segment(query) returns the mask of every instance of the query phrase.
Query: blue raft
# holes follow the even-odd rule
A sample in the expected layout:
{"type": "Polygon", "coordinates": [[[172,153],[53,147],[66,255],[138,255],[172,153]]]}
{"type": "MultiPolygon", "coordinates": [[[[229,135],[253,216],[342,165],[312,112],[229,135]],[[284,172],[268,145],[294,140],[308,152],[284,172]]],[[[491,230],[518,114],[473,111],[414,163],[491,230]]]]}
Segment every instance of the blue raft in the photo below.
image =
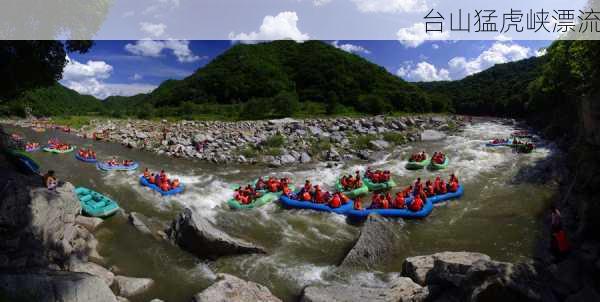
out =
{"type": "Polygon", "coordinates": [[[27,154],[24,152],[15,150],[11,150],[10,153],[17,162],[21,167],[23,169],[27,171],[25,172],[29,172],[35,174],[39,174],[39,164],[34,160],[27,154]]]}
{"type": "Polygon", "coordinates": [[[151,183],[142,175],[141,177],[140,175],[140,184],[143,186],[149,187],[151,189],[159,193],[164,196],[166,196],[178,194],[183,192],[184,190],[184,186],[185,185],[181,184],[176,188],[168,191],[164,191],[161,189],[156,185],[151,183]]]}
{"type": "Polygon", "coordinates": [[[75,158],[81,161],[88,163],[97,163],[97,159],[95,158],[86,158],[88,159],[81,157],[77,152],[75,155],[75,158]]]}
{"type": "Polygon", "coordinates": [[[75,189],[75,193],[80,202],[84,213],[87,215],[95,217],[105,217],[115,214],[119,209],[119,205],[113,200],[99,193],[89,189],[83,187],[79,187],[75,189]]]}
{"type": "Polygon", "coordinates": [[[511,146],[511,143],[509,142],[504,142],[496,143],[488,142],[487,144],[486,142],[486,147],[498,147],[507,146],[511,146]]]}
{"type": "Polygon", "coordinates": [[[435,204],[454,199],[460,198],[464,193],[464,189],[462,185],[460,185],[457,190],[456,192],[449,192],[445,194],[441,195],[437,195],[432,197],[429,197],[428,200],[431,200],[432,203],[435,204]]]}
{"type": "Polygon", "coordinates": [[[292,199],[282,194],[279,199],[279,200],[283,206],[287,208],[300,209],[306,209],[318,211],[323,212],[330,212],[338,214],[344,214],[353,207],[353,202],[354,201],[350,200],[345,204],[337,208],[332,208],[326,204],[320,204],[311,202],[303,201],[292,199]]]}
{"type": "MultiPolygon", "coordinates": [[[[413,218],[425,218],[432,212],[433,208],[433,203],[431,199],[428,199],[424,202],[423,207],[420,211],[414,212],[407,208],[403,209],[368,209],[358,210],[352,209],[348,210],[345,214],[351,218],[358,219],[365,219],[371,214],[377,214],[386,217],[413,218]]],[[[407,198],[406,202],[408,206],[412,202],[412,198],[407,198]]]]}
{"type": "Polygon", "coordinates": [[[138,168],[138,163],[136,162],[128,166],[120,165],[109,165],[103,162],[98,162],[97,165],[98,169],[105,171],[130,171],[134,170],[138,168]]]}

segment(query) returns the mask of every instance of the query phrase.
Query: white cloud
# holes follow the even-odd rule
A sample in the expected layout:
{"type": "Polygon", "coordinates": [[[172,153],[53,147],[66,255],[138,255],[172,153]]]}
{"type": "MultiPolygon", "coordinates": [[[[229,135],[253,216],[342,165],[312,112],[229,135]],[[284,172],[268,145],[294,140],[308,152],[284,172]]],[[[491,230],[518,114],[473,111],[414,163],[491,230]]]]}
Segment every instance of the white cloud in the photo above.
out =
{"type": "Polygon", "coordinates": [[[359,11],[367,13],[400,13],[423,12],[427,10],[427,5],[425,0],[352,0],[356,5],[359,11]]]}
{"type": "Polygon", "coordinates": [[[91,60],[84,64],[71,59],[68,56],[66,57],[67,63],[63,70],[63,80],[79,80],[87,78],[95,78],[104,79],[108,78],[113,70],[112,66],[103,61],[93,61],[91,60]]]}
{"type": "Polygon", "coordinates": [[[257,41],[291,39],[297,41],[304,41],[309,39],[309,35],[300,31],[297,25],[299,18],[295,11],[284,11],[275,16],[265,16],[258,32],[243,33],[236,34],[232,31],[229,35],[229,39],[231,40],[251,43],[257,41]]]}
{"type": "Polygon", "coordinates": [[[335,41],[331,43],[333,44],[332,45],[337,48],[345,51],[351,53],[359,53],[370,54],[371,52],[367,49],[362,46],[347,43],[343,44],[339,44],[339,41],[335,41]]]}
{"type": "Polygon", "coordinates": [[[134,73],[130,78],[130,79],[135,81],[140,80],[144,77],[143,76],[137,73],[134,73]]]}
{"type": "Polygon", "coordinates": [[[419,82],[422,81],[428,82],[431,81],[435,81],[450,80],[450,75],[448,70],[443,68],[438,69],[433,65],[427,62],[423,61],[414,66],[414,67],[408,64],[398,69],[399,70],[395,73],[399,76],[409,81],[419,82]]]}
{"type": "Polygon", "coordinates": [[[136,55],[154,57],[159,57],[165,49],[170,50],[177,58],[179,62],[186,63],[193,62],[205,58],[194,55],[189,46],[189,41],[185,40],[166,40],[162,41],[154,40],[139,40],[132,44],[128,43],[125,47],[126,50],[131,53],[136,55]]]}
{"type": "Polygon", "coordinates": [[[88,79],[81,81],[68,81],[62,82],[65,86],[76,91],[81,94],[88,95],[92,95],[100,99],[104,99],[110,96],[118,95],[123,96],[130,96],[142,93],[148,93],[155,89],[158,86],[147,84],[136,83],[130,84],[123,84],[107,83],[94,79],[88,79]]]}
{"type": "Polygon", "coordinates": [[[440,46],[439,45],[434,43],[434,44],[431,45],[433,49],[439,49],[440,46]]]}
{"type": "Polygon", "coordinates": [[[495,42],[491,47],[485,50],[478,56],[476,58],[468,59],[464,57],[455,57],[449,61],[448,65],[453,78],[461,78],[481,71],[497,64],[520,60],[529,57],[533,54],[530,48],[513,43],[495,42]]]}
{"type": "Polygon", "coordinates": [[[140,83],[128,84],[123,84],[107,83],[103,81],[109,78],[113,70],[112,66],[103,61],[89,61],[84,64],[67,57],[67,64],[63,70],[63,78],[60,82],[67,87],[85,95],[92,95],[98,98],[103,99],[112,95],[122,95],[127,96],[149,92],[157,87],[154,85],[144,84],[140,83]]]}
{"type": "Polygon", "coordinates": [[[156,24],[147,22],[141,22],[140,24],[140,28],[142,32],[156,38],[162,36],[165,32],[167,26],[165,24],[161,23],[156,24]]]}
{"type": "Polygon", "coordinates": [[[402,28],[398,31],[396,35],[401,44],[402,44],[406,47],[416,48],[427,40],[445,40],[449,38],[449,32],[426,32],[426,27],[424,23],[419,22],[414,24],[410,27],[402,28]]]}

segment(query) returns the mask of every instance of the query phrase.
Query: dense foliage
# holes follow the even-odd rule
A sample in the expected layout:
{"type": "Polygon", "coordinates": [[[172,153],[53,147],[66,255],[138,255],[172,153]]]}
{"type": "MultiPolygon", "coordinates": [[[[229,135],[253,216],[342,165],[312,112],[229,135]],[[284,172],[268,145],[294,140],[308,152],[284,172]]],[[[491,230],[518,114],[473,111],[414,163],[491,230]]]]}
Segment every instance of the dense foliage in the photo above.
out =
{"type": "Polygon", "coordinates": [[[94,44],[90,41],[68,41],[65,43],[58,41],[0,41],[0,105],[5,100],[13,98],[25,91],[39,87],[47,86],[55,84],[62,76],[62,72],[66,62],[66,52],[65,47],[69,51],[85,52],[94,44]]]}
{"type": "Polygon", "coordinates": [[[427,82],[417,84],[422,88],[431,93],[447,98],[457,112],[467,114],[503,116],[523,116],[527,114],[526,105],[530,97],[527,89],[530,83],[537,78],[546,59],[542,57],[533,58],[498,65],[458,81],[427,82]]]}
{"type": "Polygon", "coordinates": [[[25,108],[30,107],[32,115],[39,116],[76,115],[101,114],[105,110],[102,101],[99,100],[92,96],[80,94],[59,84],[55,84],[47,87],[33,89],[23,93],[17,98],[0,107],[0,114],[8,114],[21,116],[25,116],[25,108]]]}
{"type": "Polygon", "coordinates": [[[125,102],[118,102],[116,98],[108,98],[110,103],[146,114],[150,108],[154,114],[161,115],[180,111],[186,114],[209,114],[220,115],[221,107],[231,114],[237,114],[241,118],[259,118],[289,116],[299,112],[323,110],[326,114],[346,113],[351,111],[374,114],[392,111],[427,112],[437,109],[444,110],[444,106],[434,106],[428,95],[415,86],[389,73],[385,69],[370,62],[359,56],[342,51],[324,42],[314,41],[299,43],[292,41],[276,41],[251,45],[238,44],[187,78],[180,81],[171,80],[165,82],[149,95],[136,97],[135,101],[120,99],[125,102]]]}

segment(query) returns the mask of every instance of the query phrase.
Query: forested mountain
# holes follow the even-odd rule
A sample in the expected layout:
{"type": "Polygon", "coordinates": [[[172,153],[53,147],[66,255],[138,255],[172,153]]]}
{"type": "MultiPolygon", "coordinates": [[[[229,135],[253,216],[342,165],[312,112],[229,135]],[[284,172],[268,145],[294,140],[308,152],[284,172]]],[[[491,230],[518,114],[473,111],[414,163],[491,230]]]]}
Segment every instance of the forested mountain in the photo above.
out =
{"type": "MultiPolygon", "coordinates": [[[[346,110],[351,110],[368,113],[379,113],[393,111],[428,112],[432,110],[445,110],[443,106],[432,106],[432,102],[425,93],[415,86],[391,74],[383,68],[368,61],[361,57],[338,49],[326,43],[318,41],[309,41],[302,43],[286,40],[249,45],[243,44],[236,45],[190,76],[182,80],[168,80],[147,96],[138,98],[133,102],[125,100],[129,105],[150,104],[158,111],[184,107],[191,109],[201,110],[216,104],[228,106],[229,110],[238,109],[246,118],[270,116],[287,116],[301,109],[303,104],[308,103],[324,106],[327,113],[334,113],[346,110]]],[[[108,102],[116,103],[114,98],[108,102]]]]}
{"type": "Polygon", "coordinates": [[[513,116],[525,116],[528,111],[527,105],[530,98],[528,85],[540,75],[542,66],[546,60],[544,57],[534,57],[524,60],[497,65],[481,72],[456,81],[428,82],[418,83],[419,86],[428,92],[447,96],[455,111],[460,113],[482,115],[513,116]]]}
{"type": "Polygon", "coordinates": [[[9,113],[23,116],[25,112],[25,107],[30,107],[33,115],[38,116],[73,115],[96,114],[102,113],[104,109],[103,102],[94,97],[87,95],[82,95],[75,91],[65,87],[56,82],[54,85],[30,90],[24,92],[18,97],[4,104],[0,104],[0,114],[5,113],[9,113]]]}

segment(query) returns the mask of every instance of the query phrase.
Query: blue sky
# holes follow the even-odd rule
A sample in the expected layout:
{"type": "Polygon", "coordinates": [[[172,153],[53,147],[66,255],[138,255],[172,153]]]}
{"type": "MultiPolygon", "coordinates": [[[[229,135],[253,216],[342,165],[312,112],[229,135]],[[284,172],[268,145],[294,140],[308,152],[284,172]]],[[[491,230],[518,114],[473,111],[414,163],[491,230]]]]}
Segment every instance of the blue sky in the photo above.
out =
{"type": "MultiPolygon", "coordinates": [[[[182,79],[208,63],[233,45],[229,40],[208,41],[196,41],[178,40],[104,41],[100,40],[87,54],[74,53],[69,55],[70,61],[65,68],[61,83],[84,94],[90,94],[102,98],[112,95],[130,95],[150,91],[167,79],[182,79]]],[[[551,41],[521,41],[499,40],[473,41],[422,41],[417,45],[396,40],[376,41],[367,40],[363,41],[330,41],[326,42],[346,51],[359,55],[376,64],[383,66],[391,73],[410,81],[456,80],[488,68],[497,63],[512,61],[542,54],[540,50],[549,45],[551,41]]]]}

